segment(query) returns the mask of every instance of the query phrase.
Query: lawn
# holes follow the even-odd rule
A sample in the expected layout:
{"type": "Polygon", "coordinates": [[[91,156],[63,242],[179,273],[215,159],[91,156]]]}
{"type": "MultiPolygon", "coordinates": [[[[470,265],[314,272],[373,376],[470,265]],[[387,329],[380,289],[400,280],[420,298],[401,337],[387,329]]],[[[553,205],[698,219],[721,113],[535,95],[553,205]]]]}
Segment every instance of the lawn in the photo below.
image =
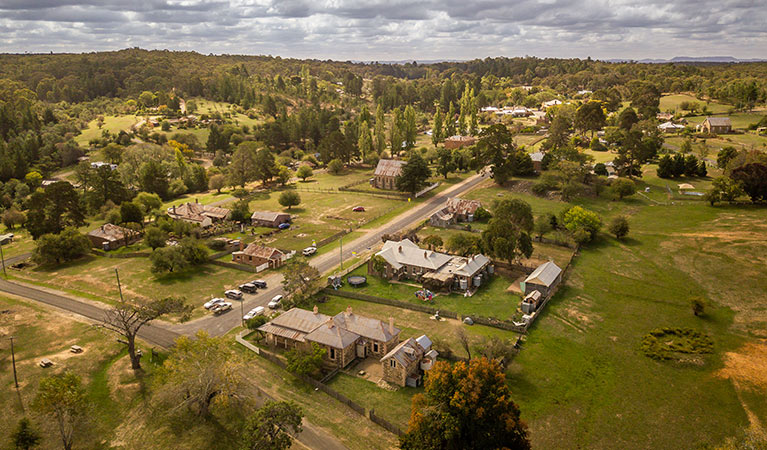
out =
{"type": "Polygon", "coordinates": [[[32,252],[34,250],[35,244],[28,231],[23,228],[16,228],[12,230],[6,228],[1,234],[13,233],[14,237],[12,242],[7,244],[2,245],[2,249],[4,258],[11,258],[23,254],[32,252]]]}
{"type": "Polygon", "coordinates": [[[282,190],[257,193],[255,199],[249,203],[250,211],[284,211],[294,216],[293,225],[288,229],[262,239],[262,243],[288,250],[300,250],[345,229],[356,228],[382,215],[403,204],[403,202],[379,197],[365,196],[350,192],[324,193],[298,190],[302,204],[289,210],[279,205],[278,200],[282,190]],[[358,205],[365,206],[365,212],[354,212],[351,207],[358,205]]]}
{"type": "Polygon", "coordinates": [[[51,269],[34,267],[21,270],[13,269],[8,274],[22,281],[26,281],[71,293],[107,303],[113,303],[120,299],[114,270],[118,268],[123,294],[126,298],[141,301],[145,301],[171,296],[184,296],[188,304],[196,308],[194,316],[198,316],[204,313],[201,307],[202,303],[214,296],[220,296],[224,290],[235,287],[253,276],[247,272],[207,264],[190,268],[182,273],[156,276],[150,272],[151,264],[148,258],[129,258],[123,259],[92,256],[87,256],[76,261],[51,269]]]}
{"type": "MultiPolygon", "coordinates": [[[[0,423],[0,436],[8,437],[23,415],[21,403],[29,413],[41,377],[70,370],[80,376],[94,404],[94,414],[100,419],[92,422],[88,430],[76,437],[75,446],[79,448],[94,448],[111,436],[127,412],[138,391],[139,382],[127,373],[119,372],[117,367],[126,368],[124,346],[116,342],[113,335],[89,324],[56,314],[34,304],[24,301],[0,297],[0,329],[4,336],[14,335],[14,346],[17,372],[20,388],[17,397],[14,387],[9,350],[9,339],[3,339],[1,344],[4,355],[3,369],[0,373],[0,380],[7,394],[0,396],[0,406],[5,412],[6,419],[0,423]],[[44,369],[37,365],[42,358],[47,358],[55,363],[52,367],[44,369]],[[69,351],[70,346],[75,344],[83,347],[84,353],[74,354],[69,351]]],[[[57,432],[43,432],[42,448],[61,448],[57,432]]],[[[145,359],[143,366],[151,371],[152,365],[145,359]]],[[[34,417],[38,429],[41,422],[34,417]]]]}
{"type": "Polygon", "coordinates": [[[101,137],[103,131],[106,130],[114,134],[118,133],[123,130],[129,130],[131,126],[140,121],[140,117],[133,115],[119,115],[121,116],[106,115],[104,118],[104,125],[99,129],[97,120],[93,120],[89,123],[87,128],[74,138],[75,142],[82,146],[87,146],[89,141],[92,139],[101,137]]]}
{"type": "Polygon", "coordinates": [[[765,240],[764,209],[711,208],[699,202],[629,209],[632,233],[623,243],[604,236],[580,252],[566,286],[548,306],[530,332],[522,350],[513,363],[509,380],[514,397],[530,427],[534,448],[692,448],[718,443],[749,424],[749,412],[763,423],[767,418],[767,401],[758,395],[767,385],[767,346],[753,338],[765,338],[767,277],[763,269],[767,250],[765,240]],[[639,352],[639,342],[648,331],[661,326],[688,327],[708,333],[715,341],[714,354],[698,356],[687,362],[656,362],[639,352]],[[701,295],[710,304],[703,318],[692,315],[688,298],[701,295]]]}
{"type": "Polygon", "coordinates": [[[349,275],[367,275],[367,285],[355,288],[345,284],[342,289],[390,299],[425,305],[440,309],[456,312],[464,316],[477,315],[505,320],[510,319],[519,305],[521,299],[516,295],[506,292],[506,290],[514,280],[503,275],[496,274],[471,297],[466,297],[462,294],[457,293],[445,294],[441,293],[436,296],[433,303],[426,303],[416,298],[414,294],[418,290],[423,289],[414,281],[405,281],[401,283],[392,283],[382,278],[366,274],[368,266],[364,265],[354,271],[349,275]]]}
{"type": "Polygon", "coordinates": [[[423,392],[423,388],[401,387],[393,391],[383,389],[371,381],[342,372],[339,372],[328,384],[332,389],[342,393],[357,403],[369,410],[374,410],[377,415],[398,426],[403,430],[406,430],[411,410],[411,402],[413,395],[423,392]]]}
{"type": "Polygon", "coordinates": [[[473,351],[481,347],[483,339],[493,337],[512,340],[516,340],[518,334],[516,333],[482,325],[466,325],[456,320],[448,319],[438,322],[430,318],[429,314],[391,306],[335,296],[327,296],[325,301],[317,304],[320,312],[329,315],[334,315],[345,310],[348,306],[352,306],[353,311],[359,314],[384,320],[389,317],[394,317],[395,326],[401,329],[400,341],[411,337],[415,338],[425,334],[436,343],[441,343],[450,348],[454,354],[463,357],[467,356],[457,336],[458,330],[462,328],[471,339],[473,351]]]}
{"type": "Polygon", "coordinates": [[[718,102],[708,102],[704,100],[700,100],[693,96],[686,94],[672,94],[670,95],[665,95],[660,98],[660,102],[659,109],[664,112],[667,111],[676,111],[680,110],[680,104],[685,101],[697,103],[699,105],[699,109],[705,106],[714,114],[722,114],[727,112],[732,106],[727,104],[723,104],[718,102]]]}

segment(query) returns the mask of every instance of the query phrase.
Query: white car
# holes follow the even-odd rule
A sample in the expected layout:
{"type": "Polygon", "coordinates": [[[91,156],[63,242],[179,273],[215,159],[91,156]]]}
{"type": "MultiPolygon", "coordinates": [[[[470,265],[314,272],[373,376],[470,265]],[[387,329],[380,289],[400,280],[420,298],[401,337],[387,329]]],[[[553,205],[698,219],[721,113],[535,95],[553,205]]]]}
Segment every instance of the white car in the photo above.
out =
{"type": "Polygon", "coordinates": [[[221,302],[223,303],[219,303],[212,308],[211,307],[211,311],[215,314],[219,314],[229,310],[232,309],[232,303],[230,302],[221,302]]]}
{"type": "Polygon", "coordinates": [[[271,309],[276,309],[280,304],[283,298],[283,295],[276,295],[268,304],[267,306],[271,309]]]}
{"type": "Polygon", "coordinates": [[[255,308],[254,308],[247,313],[243,316],[243,320],[249,320],[255,317],[264,313],[265,309],[263,306],[259,306],[255,308]]]}
{"type": "Polygon", "coordinates": [[[207,302],[203,305],[205,309],[210,309],[220,303],[222,303],[226,301],[222,298],[214,298],[207,302]]]}
{"type": "Polygon", "coordinates": [[[237,300],[242,299],[243,295],[241,291],[234,289],[229,290],[225,291],[225,295],[227,298],[237,300]]]}
{"type": "Polygon", "coordinates": [[[316,253],[317,252],[317,248],[313,246],[311,246],[302,250],[302,254],[305,256],[310,256],[316,253]]]}

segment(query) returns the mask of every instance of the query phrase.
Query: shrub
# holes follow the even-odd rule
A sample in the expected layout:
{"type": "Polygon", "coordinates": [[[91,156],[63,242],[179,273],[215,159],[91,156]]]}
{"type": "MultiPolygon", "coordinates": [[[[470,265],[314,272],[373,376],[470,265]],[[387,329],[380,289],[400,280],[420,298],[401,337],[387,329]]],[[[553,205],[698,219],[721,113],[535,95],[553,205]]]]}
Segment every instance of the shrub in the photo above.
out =
{"type": "Polygon", "coordinates": [[[609,225],[608,230],[611,234],[615,235],[617,239],[621,239],[629,234],[629,226],[627,218],[624,216],[618,216],[613,219],[609,225]]]}

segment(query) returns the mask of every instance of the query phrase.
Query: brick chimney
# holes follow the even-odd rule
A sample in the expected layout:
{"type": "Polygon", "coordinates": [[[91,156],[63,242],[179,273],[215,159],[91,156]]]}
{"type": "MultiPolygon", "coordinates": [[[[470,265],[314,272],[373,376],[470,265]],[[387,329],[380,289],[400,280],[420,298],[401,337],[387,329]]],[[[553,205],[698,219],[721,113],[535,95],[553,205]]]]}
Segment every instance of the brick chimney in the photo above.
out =
{"type": "Polygon", "coordinates": [[[314,305],[313,310],[313,312],[316,316],[318,313],[318,309],[317,305],[314,305]]]}
{"type": "Polygon", "coordinates": [[[173,205],[173,213],[175,216],[176,212],[176,205],[173,205]]]}
{"type": "Polygon", "coordinates": [[[345,311],[345,317],[348,318],[352,315],[352,307],[348,305],[345,311]]]}
{"type": "Polygon", "coordinates": [[[332,329],[333,327],[334,329],[334,323],[332,318],[333,317],[329,318],[327,322],[326,321],[328,328],[332,329]]]}
{"type": "Polygon", "coordinates": [[[244,250],[244,242],[241,238],[239,244],[239,250],[242,251],[244,250]]]}
{"type": "Polygon", "coordinates": [[[389,333],[393,335],[394,333],[394,319],[391,315],[389,318],[389,333]]]}

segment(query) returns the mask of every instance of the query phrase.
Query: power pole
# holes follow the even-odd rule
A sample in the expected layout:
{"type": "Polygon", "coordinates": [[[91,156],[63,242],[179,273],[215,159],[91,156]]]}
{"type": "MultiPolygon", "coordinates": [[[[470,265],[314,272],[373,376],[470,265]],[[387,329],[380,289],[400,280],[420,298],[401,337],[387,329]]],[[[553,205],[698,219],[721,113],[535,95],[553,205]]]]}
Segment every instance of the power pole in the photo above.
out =
{"type": "Polygon", "coordinates": [[[15,360],[14,341],[15,337],[11,335],[10,339],[11,345],[12,361],[14,378],[15,386],[18,391],[19,386],[18,382],[17,375],[15,360]]]}
{"type": "Polygon", "coordinates": [[[244,328],[245,325],[244,318],[244,296],[240,299],[241,309],[241,324],[244,328]]]}
{"type": "Polygon", "coordinates": [[[343,267],[343,257],[342,242],[342,238],[343,240],[342,236],[339,240],[340,260],[340,268],[342,271],[343,267]]]}
{"type": "Polygon", "coordinates": [[[121,285],[119,277],[119,273],[117,268],[115,268],[115,272],[117,280],[119,294],[120,296],[121,302],[124,302],[123,296],[121,288],[121,285]]]}
{"type": "Polygon", "coordinates": [[[4,255],[2,248],[2,244],[0,244],[0,259],[2,259],[2,264],[3,274],[6,279],[7,279],[6,264],[5,266],[4,255]]]}

